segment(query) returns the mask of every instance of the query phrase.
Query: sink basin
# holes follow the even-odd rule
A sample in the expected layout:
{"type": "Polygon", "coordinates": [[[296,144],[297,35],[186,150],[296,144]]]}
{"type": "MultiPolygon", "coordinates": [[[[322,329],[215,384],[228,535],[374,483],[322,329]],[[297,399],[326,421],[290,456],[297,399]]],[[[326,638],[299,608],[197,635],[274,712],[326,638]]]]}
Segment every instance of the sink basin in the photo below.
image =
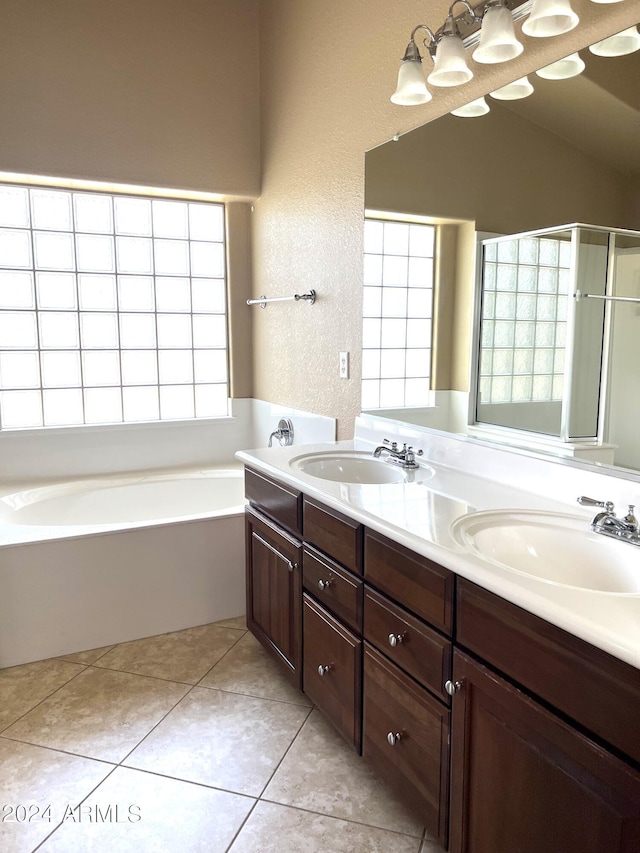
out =
{"type": "Polygon", "coordinates": [[[370,452],[351,451],[341,452],[318,452],[296,457],[289,462],[291,468],[311,476],[330,481],[357,484],[388,484],[415,481],[417,474],[422,481],[433,475],[433,469],[423,466],[417,469],[402,469],[382,460],[373,458],[370,452]]]}
{"type": "Polygon", "coordinates": [[[453,538],[470,552],[483,559],[507,569],[551,584],[615,594],[640,594],[640,547],[607,538],[590,530],[588,520],[582,517],[535,511],[487,511],[470,514],[459,519],[450,527],[453,538]]]}

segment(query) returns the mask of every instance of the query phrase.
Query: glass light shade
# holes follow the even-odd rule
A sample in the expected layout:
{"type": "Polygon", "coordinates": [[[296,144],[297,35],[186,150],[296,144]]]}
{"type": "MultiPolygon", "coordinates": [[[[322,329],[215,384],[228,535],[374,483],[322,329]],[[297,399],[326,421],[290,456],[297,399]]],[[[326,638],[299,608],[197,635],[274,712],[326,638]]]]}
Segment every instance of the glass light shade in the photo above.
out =
{"type": "Polygon", "coordinates": [[[460,117],[478,117],[486,114],[491,110],[484,97],[481,97],[466,104],[461,107],[451,111],[452,115],[460,117]]]}
{"type": "Polygon", "coordinates": [[[423,73],[421,60],[402,60],[399,71],[397,86],[390,99],[392,103],[405,106],[424,104],[431,100],[432,96],[427,88],[423,73]]]}
{"type": "Polygon", "coordinates": [[[459,35],[444,35],[438,43],[434,63],[434,69],[427,77],[428,82],[435,86],[442,87],[449,87],[463,84],[472,79],[473,74],[466,64],[465,50],[462,40],[459,35]]]}
{"type": "Polygon", "coordinates": [[[488,8],[484,15],[480,33],[480,40],[478,46],[473,53],[473,59],[480,63],[492,64],[508,61],[523,53],[523,45],[516,39],[512,14],[508,7],[504,5],[495,5],[488,8]]]}
{"type": "Polygon", "coordinates": [[[640,49],[640,34],[636,26],[634,26],[598,42],[589,47],[590,52],[598,56],[609,57],[620,56],[630,54],[640,49]]]}
{"type": "Polygon", "coordinates": [[[619,2],[621,2],[621,0],[593,0],[591,1],[600,4],[611,4],[619,2]]]}
{"type": "Polygon", "coordinates": [[[550,37],[568,32],[576,27],[579,22],[579,17],[571,8],[569,0],[533,0],[530,15],[523,23],[522,30],[526,35],[534,37],[550,37]]]}
{"type": "Polygon", "coordinates": [[[526,76],[513,82],[490,93],[493,98],[500,100],[515,100],[524,98],[532,94],[534,89],[526,76]]]}
{"type": "Polygon", "coordinates": [[[572,54],[557,61],[536,71],[537,75],[544,79],[555,80],[569,79],[578,75],[584,70],[585,64],[577,52],[572,54]]]}

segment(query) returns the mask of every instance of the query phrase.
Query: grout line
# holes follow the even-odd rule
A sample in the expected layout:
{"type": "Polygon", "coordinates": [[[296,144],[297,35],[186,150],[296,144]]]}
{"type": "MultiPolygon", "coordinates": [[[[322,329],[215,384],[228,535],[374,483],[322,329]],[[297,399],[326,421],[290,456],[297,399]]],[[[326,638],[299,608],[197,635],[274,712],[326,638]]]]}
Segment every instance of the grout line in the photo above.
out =
{"type": "Polygon", "coordinates": [[[264,786],[258,798],[261,799],[267,788],[292,748],[301,733],[302,729],[309,719],[314,709],[312,706],[308,711],[297,730],[291,741],[264,786]]]}
{"type": "Polygon", "coordinates": [[[225,659],[232,649],[234,649],[243,638],[248,631],[244,631],[242,635],[233,643],[216,663],[212,665],[208,671],[199,679],[195,686],[199,686],[202,680],[207,677],[220,662],[225,659]]]}
{"type": "MultiPolygon", "coordinates": [[[[0,736],[4,735],[9,728],[20,721],[26,716],[54,695],[60,690],[76,679],[89,668],[87,665],[75,664],[83,667],[80,671],[75,673],[69,680],[60,685],[44,697],[36,702],[36,704],[31,707],[2,729],[0,731],[0,736]]],[[[15,740],[15,738],[10,739],[15,740]]]]}

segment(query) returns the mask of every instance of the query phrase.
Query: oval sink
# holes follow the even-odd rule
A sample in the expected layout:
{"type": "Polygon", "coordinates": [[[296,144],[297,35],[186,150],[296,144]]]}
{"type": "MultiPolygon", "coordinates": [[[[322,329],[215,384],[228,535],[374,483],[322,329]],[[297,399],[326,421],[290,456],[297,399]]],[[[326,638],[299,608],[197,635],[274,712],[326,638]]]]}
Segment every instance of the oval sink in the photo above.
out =
{"type": "Polygon", "coordinates": [[[415,480],[415,475],[420,474],[420,480],[426,479],[434,473],[432,469],[422,466],[418,469],[402,469],[384,461],[373,458],[370,452],[349,451],[337,452],[328,451],[308,454],[294,458],[288,463],[292,468],[308,475],[322,479],[337,482],[359,484],[381,484],[400,483],[415,480]]]}
{"type": "Polygon", "coordinates": [[[640,594],[640,547],[616,541],[590,531],[588,520],[582,517],[537,511],[485,511],[464,516],[452,524],[451,533],[454,539],[471,553],[504,568],[552,584],[615,594],[640,594]]]}

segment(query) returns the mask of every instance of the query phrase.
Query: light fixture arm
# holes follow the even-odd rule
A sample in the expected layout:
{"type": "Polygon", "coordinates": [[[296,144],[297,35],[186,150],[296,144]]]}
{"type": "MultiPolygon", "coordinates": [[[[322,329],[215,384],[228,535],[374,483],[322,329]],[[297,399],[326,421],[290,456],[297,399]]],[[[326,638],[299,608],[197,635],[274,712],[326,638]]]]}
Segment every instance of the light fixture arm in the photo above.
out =
{"type": "Polygon", "coordinates": [[[458,20],[453,17],[453,9],[458,3],[462,3],[465,7],[465,12],[460,17],[461,19],[466,17],[469,23],[481,23],[482,21],[483,15],[477,15],[474,9],[467,0],[453,0],[448,12],[448,17],[455,21],[458,20]]]}
{"type": "Polygon", "coordinates": [[[426,38],[422,41],[424,46],[432,57],[435,51],[436,43],[436,37],[430,27],[424,24],[420,24],[415,27],[411,33],[410,40],[404,55],[403,60],[421,60],[421,56],[415,41],[416,33],[420,30],[425,30],[429,38],[429,42],[426,38]]]}

